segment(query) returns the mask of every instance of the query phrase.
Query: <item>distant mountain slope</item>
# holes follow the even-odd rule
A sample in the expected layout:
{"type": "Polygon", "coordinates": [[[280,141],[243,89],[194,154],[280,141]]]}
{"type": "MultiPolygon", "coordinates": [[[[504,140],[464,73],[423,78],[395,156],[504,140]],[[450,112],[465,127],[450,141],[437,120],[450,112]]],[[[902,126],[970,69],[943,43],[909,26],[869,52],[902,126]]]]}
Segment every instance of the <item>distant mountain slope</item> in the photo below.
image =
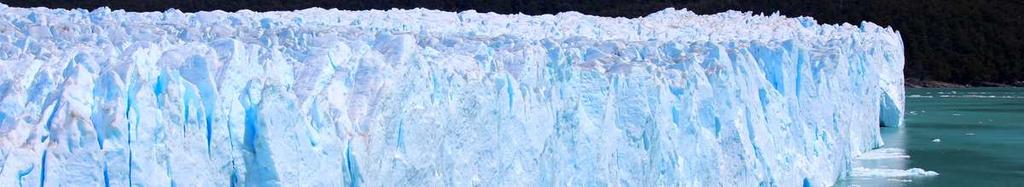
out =
{"type": "Polygon", "coordinates": [[[635,17],[642,16],[667,7],[684,7],[699,13],[705,14],[731,10],[753,11],[770,13],[778,11],[785,15],[796,16],[801,15],[813,17],[825,23],[859,22],[865,19],[879,24],[893,26],[902,33],[907,52],[907,63],[906,74],[908,78],[925,79],[967,84],[982,82],[1012,83],[1024,80],[1024,13],[1024,1],[1016,0],[780,0],[772,1],[750,0],[631,0],[623,1],[601,0],[567,0],[563,1],[527,0],[290,0],[127,0],[120,1],[102,0],[85,1],[77,0],[0,0],[8,5],[23,7],[42,6],[68,8],[93,8],[102,6],[137,11],[158,11],[173,7],[186,11],[209,10],[290,10],[314,7],[349,9],[383,9],[420,7],[453,11],[472,9],[483,12],[542,14],[573,10],[594,15],[635,17]]]}

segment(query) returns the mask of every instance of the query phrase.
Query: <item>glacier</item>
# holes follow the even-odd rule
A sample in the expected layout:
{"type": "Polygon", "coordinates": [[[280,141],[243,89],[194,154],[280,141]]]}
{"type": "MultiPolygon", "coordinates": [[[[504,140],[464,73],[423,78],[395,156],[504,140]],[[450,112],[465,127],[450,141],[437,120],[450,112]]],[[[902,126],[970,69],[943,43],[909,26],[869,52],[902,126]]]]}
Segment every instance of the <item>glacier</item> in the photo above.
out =
{"type": "Polygon", "coordinates": [[[855,169],[850,164],[857,155],[882,145],[879,126],[900,126],[903,122],[903,44],[899,32],[867,22],[853,24],[821,24],[811,18],[732,11],[701,16],[686,10],[668,9],[639,18],[608,18],[569,12],[552,15],[508,15],[470,11],[448,12],[427,9],[346,11],[315,8],[282,12],[220,11],[185,13],[173,9],[161,12],[129,12],[104,8],[93,10],[74,9],[18,8],[0,4],[0,186],[565,186],[829,186],[855,169]]]}

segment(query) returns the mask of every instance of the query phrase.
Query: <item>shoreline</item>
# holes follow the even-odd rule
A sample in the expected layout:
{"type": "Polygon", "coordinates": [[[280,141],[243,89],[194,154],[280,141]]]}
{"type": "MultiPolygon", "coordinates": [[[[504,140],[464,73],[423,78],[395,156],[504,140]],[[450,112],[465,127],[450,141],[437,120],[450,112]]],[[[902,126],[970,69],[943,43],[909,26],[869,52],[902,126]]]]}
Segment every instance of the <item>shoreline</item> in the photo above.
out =
{"type": "Polygon", "coordinates": [[[909,79],[904,79],[904,87],[907,88],[965,88],[988,87],[1024,87],[1024,81],[1014,83],[1010,84],[1003,83],[989,82],[985,81],[968,84],[963,84],[947,82],[931,80],[909,79]]]}

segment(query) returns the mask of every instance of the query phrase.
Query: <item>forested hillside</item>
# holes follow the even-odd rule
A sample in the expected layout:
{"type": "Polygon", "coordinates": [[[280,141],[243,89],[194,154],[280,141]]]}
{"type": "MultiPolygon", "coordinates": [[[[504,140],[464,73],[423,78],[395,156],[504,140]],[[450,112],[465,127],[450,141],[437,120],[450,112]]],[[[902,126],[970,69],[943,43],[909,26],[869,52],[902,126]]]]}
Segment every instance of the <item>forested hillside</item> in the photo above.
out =
{"type": "Polygon", "coordinates": [[[91,9],[103,6],[134,11],[161,11],[172,7],[183,11],[218,10],[231,11],[245,9],[260,11],[301,9],[311,7],[335,8],[353,10],[421,7],[452,11],[474,9],[481,12],[540,14],[574,11],[597,15],[634,17],[641,16],[669,7],[685,8],[703,14],[732,10],[772,13],[777,11],[787,16],[811,16],[822,22],[831,23],[870,21],[883,25],[891,25],[902,33],[905,44],[907,57],[906,76],[913,79],[924,79],[969,84],[981,82],[1017,83],[1024,80],[1024,1],[1018,0],[771,0],[628,0],[622,1],[600,0],[370,0],[0,0],[9,6],[26,7],[42,6],[60,8],[84,8],[91,9]]]}

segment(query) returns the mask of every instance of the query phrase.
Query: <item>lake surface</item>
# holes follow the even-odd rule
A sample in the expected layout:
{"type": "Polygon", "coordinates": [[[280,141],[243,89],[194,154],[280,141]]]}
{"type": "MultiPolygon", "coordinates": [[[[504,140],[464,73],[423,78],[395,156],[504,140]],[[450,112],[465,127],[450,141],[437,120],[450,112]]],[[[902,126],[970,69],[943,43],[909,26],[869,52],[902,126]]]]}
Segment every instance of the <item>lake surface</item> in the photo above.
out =
{"type": "Polygon", "coordinates": [[[911,168],[919,168],[940,173],[936,176],[913,175],[909,176],[881,176],[877,175],[865,176],[862,171],[859,176],[849,176],[835,186],[966,186],[971,187],[994,186],[1024,186],[1024,88],[979,88],[957,89],[928,89],[907,89],[906,128],[882,128],[882,136],[886,143],[885,150],[892,151],[902,151],[903,155],[897,154],[880,154],[891,156],[880,159],[859,159],[855,162],[854,167],[868,168],[892,171],[901,171],[911,168]]]}

